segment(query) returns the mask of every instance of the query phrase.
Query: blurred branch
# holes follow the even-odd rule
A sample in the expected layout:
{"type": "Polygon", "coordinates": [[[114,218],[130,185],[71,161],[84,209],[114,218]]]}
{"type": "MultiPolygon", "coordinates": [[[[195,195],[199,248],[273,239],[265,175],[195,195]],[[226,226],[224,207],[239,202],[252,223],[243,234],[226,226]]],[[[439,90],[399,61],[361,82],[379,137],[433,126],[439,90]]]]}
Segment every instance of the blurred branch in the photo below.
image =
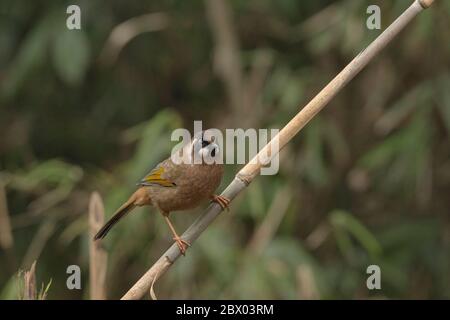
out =
{"type": "Polygon", "coordinates": [[[25,271],[24,276],[24,284],[23,299],[26,300],[36,300],[37,296],[36,285],[36,274],[35,276],[36,261],[34,261],[31,266],[30,270],[29,271],[25,271]]]}
{"type": "MultiPolygon", "coordinates": [[[[346,84],[358,74],[388,43],[392,41],[399,32],[420,12],[427,7],[424,3],[431,4],[431,0],[417,0],[364,50],[359,54],[323,89],[266,145],[244,168],[239,171],[235,178],[221,195],[233,200],[255,178],[266,161],[262,162],[260,159],[274,156],[323,108],[344,88],[346,84]],[[274,145],[280,146],[275,150],[274,145]]],[[[159,259],[137,282],[121,299],[141,299],[149,290],[151,286],[159,277],[165,273],[181,254],[177,245],[173,244],[159,259]]],[[[218,204],[214,203],[207,208],[206,212],[193,223],[181,237],[192,244],[222,211],[218,204]]]]}
{"type": "MultiPolygon", "coordinates": [[[[240,269],[236,271],[236,276],[233,280],[233,284],[228,286],[228,290],[237,287],[238,284],[245,280],[246,272],[251,265],[255,258],[258,259],[272,239],[275,234],[289,207],[292,197],[289,186],[287,185],[276,193],[266,216],[263,221],[256,230],[250,239],[246,248],[242,261],[240,261],[240,269]]],[[[228,294],[226,291],[225,296],[228,294]]]]}
{"type": "Polygon", "coordinates": [[[54,232],[55,228],[55,224],[56,224],[54,220],[47,220],[42,223],[39,228],[32,240],[27,250],[23,259],[22,266],[25,266],[29,264],[33,261],[38,259],[48,240],[54,232]]]}
{"type": "Polygon", "coordinates": [[[284,217],[289,207],[290,202],[292,198],[292,195],[289,191],[289,186],[286,186],[277,192],[265,218],[261,224],[253,235],[249,242],[247,250],[255,254],[256,255],[260,255],[269,242],[270,242],[284,217]]]}
{"type": "Polygon", "coordinates": [[[311,266],[305,264],[301,264],[297,267],[296,274],[297,283],[298,291],[298,298],[302,300],[316,300],[320,298],[320,297],[314,275],[311,266]]]}
{"type": "MultiPolygon", "coordinates": [[[[106,299],[106,293],[105,282],[107,266],[107,253],[102,247],[100,241],[89,241],[90,246],[89,250],[90,260],[90,296],[92,300],[102,300],[106,299]]],[[[89,205],[89,220],[90,232],[89,239],[92,239],[104,223],[104,208],[102,200],[100,196],[97,192],[92,193],[89,205]]]]}
{"type": "Polygon", "coordinates": [[[262,50],[256,54],[252,67],[248,76],[244,74],[240,57],[240,53],[239,44],[234,27],[232,11],[227,1],[221,0],[205,0],[208,20],[210,25],[215,43],[214,56],[214,69],[225,85],[230,104],[233,111],[231,121],[236,124],[246,127],[252,126],[252,123],[256,123],[257,118],[253,110],[256,109],[257,102],[263,87],[265,79],[272,64],[272,56],[267,52],[262,50]]]}
{"type": "Polygon", "coordinates": [[[312,250],[316,250],[318,247],[324,243],[330,233],[330,226],[326,223],[320,223],[318,227],[313,230],[305,239],[305,243],[308,248],[312,250]]]}
{"type": "MultiPolygon", "coordinates": [[[[13,229],[21,228],[29,226],[35,224],[39,222],[43,219],[47,219],[50,217],[49,210],[57,206],[67,199],[73,188],[58,187],[58,188],[49,191],[35,200],[32,201],[28,206],[27,211],[23,213],[15,214],[12,218],[12,225],[13,229]]],[[[62,216],[66,215],[63,212],[62,216]]]]}
{"type": "Polygon", "coordinates": [[[10,250],[13,246],[13,239],[9,214],[5,189],[3,184],[0,180],[0,247],[4,250],[10,250]]]}
{"type": "Polygon", "coordinates": [[[111,65],[115,63],[122,49],[134,38],[142,33],[158,31],[165,29],[169,23],[169,17],[164,13],[151,13],[129,19],[121,23],[114,28],[110,34],[100,54],[99,61],[105,65],[111,65]]]}
{"type": "Polygon", "coordinates": [[[242,87],[243,81],[242,70],[239,52],[239,47],[233,27],[233,21],[232,12],[227,1],[221,0],[205,0],[208,20],[212,31],[215,42],[214,59],[214,67],[216,72],[225,84],[232,108],[236,111],[234,114],[238,114],[243,104],[242,97],[242,87]]]}
{"type": "Polygon", "coordinates": [[[260,122],[263,114],[259,112],[255,112],[255,110],[261,110],[261,96],[267,76],[268,75],[273,63],[273,58],[270,52],[266,50],[259,50],[253,59],[251,69],[245,78],[245,82],[243,86],[244,89],[242,94],[243,104],[243,108],[237,112],[242,122],[240,125],[246,128],[257,126],[260,122]]]}
{"type": "Polygon", "coordinates": [[[300,24],[297,28],[301,33],[308,34],[318,33],[323,31],[331,25],[339,22],[339,19],[342,18],[338,11],[339,11],[339,7],[338,3],[333,3],[320,11],[316,13],[300,24]]]}

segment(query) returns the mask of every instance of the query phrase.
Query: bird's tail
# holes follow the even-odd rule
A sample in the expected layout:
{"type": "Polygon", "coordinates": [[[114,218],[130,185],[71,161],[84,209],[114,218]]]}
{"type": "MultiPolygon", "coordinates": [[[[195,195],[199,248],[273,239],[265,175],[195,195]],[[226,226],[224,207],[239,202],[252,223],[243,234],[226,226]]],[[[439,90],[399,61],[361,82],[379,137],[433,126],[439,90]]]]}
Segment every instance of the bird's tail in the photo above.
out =
{"type": "Polygon", "coordinates": [[[136,207],[136,206],[135,202],[136,198],[135,194],[133,194],[128,201],[121,206],[114,214],[110,220],[102,227],[94,237],[94,240],[103,239],[114,225],[129,212],[136,207]]]}

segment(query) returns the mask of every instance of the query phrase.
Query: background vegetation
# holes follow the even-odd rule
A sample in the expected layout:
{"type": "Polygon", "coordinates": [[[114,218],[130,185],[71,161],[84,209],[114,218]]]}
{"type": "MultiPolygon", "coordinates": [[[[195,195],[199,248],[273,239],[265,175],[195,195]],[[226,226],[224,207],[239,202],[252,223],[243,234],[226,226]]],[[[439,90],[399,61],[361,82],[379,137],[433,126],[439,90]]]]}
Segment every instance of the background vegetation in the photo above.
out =
{"type": "MultiPolygon", "coordinates": [[[[1,1],[0,10],[0,169],[5,198],[0,191],[0,299],[17,298],[17,269],[29,269],[35,258],[38,283],[53,281],[47,293],[49,299],[88,298],[88,203],[91,192],[97,189],[103,197],[108,217],[135,188],[135,182],[171,151],[170,132],[177,127],[193,128],[193,120],[204,120],[204,126],[222,128],[280,128],[366,45],[381,32],[365,28],[367,5],[379,4],[382,11],[382,29],[388,26],[412,1],[307,0],[235,0],[215,3],[196,1],[75,1],[82,9],[82,31],[69,31],[65,28],[66,6],[75,2],[48,1],[1,1]],[[82,291],[66,289],[66,266],[74,264],[82,267],[82,291]],[[136,37],[125,43],[116,42],[129,32],[136,32],[136,37]],[[117,27],[126,20],[128,29],[117,27]]],[[[176,265],[154,287],[159,298],[274,298],[278,299],[359,298],[450,298],[450,143],[450,45],[450,1],[440,1],[420,16],[282,152],[279,175],[259,177],[232,205],[230,213],[223,214],[176,265]],[[369,291],[366,287],[366,267],[378,263],[382,271],[382,290],[369,291]]],[[[130,215],[104,241],[108,253],[107,298],[119,298],[172,242],[164,221],[153,209],[143,208],[130,215]]],[[[173,215],[179,231],[185,229],[203,210],[173,215]]],[[[222,187],[229,183],[239,166],[228,165],[222,187]]]]}

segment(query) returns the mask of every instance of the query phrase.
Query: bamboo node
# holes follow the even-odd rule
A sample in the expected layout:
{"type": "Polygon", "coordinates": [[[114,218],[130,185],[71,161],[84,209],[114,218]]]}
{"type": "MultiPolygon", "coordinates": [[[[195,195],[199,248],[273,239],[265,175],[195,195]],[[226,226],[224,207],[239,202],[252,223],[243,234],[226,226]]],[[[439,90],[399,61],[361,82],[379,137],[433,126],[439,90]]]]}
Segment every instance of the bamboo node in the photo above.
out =
{"type": "Polygon", "coordinates": [[[423,7],[422,8],[426,9],[430,7],[433,4],[434,0],[418,0],[419,4],[423,7]]]}
{"type": "Polygon", "coordinates": [[[242,182],[247,186],[250,184],[253,179],[253,176],[249,174],[238,173],[237,175],[236,173],[236,178],[240,180],[242,182]]]}

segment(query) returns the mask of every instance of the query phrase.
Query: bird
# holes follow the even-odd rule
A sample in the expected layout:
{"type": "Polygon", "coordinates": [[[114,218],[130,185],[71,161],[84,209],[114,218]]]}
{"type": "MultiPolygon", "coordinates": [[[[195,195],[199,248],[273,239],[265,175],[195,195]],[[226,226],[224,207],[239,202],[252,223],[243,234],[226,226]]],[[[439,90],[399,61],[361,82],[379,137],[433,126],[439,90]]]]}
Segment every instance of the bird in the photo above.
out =
{"type": "Polygon", "coordinates": [[[169,157],[160,163],[137,183],[138,188],[123,205],[119,207],[112,217],[98,232],[94,237],[94,241],[103,239],[111,229],[116,224],[136,207],[147,206],[153,206],[162,214],[182,255],[184,255],[190,244],[179,236],[169,217],[171,212],[195,208],[203,201],[208,199],[219,204],[223,210],[228,209],[230,201],[227,197],[213,194],[221,182],[224,170],[222,161],[212,161],[221,157],[219,145],[215,142],[215,138],[211,130],[203,130],[196,133],[177,153],[185,161],[174,161],[173,156],[169,157]]]}

